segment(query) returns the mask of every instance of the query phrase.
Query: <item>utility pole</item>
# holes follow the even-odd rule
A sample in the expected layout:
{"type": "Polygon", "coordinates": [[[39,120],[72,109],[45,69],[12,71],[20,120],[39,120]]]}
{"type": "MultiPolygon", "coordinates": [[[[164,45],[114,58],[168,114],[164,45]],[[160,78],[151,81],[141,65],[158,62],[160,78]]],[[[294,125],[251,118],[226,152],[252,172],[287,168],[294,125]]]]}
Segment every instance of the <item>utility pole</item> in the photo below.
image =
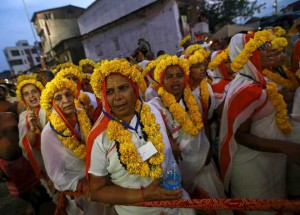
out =
{"type": "Polygon", "coordinates": [[[39,44],[36,37],[33,27],[31,23],[27,7],[25,1],[26,0],[23,0],[23,3],[25,10],[29,25],[30,25],[30,28],[32,32],[34,39],[34,44],[37,50],[38,54],[40,57],[42,68],[45,69],[46,65],[45,66],[44,58],[41,51],[39,45],[37,44],[39,44]]]}
{"type": "Polygon", "coordinates": [[[274,15],[278,15],[278,1],[276,0],[274,0],[274,2],[273,6],[275,10],[274,13],[274,15]]]}

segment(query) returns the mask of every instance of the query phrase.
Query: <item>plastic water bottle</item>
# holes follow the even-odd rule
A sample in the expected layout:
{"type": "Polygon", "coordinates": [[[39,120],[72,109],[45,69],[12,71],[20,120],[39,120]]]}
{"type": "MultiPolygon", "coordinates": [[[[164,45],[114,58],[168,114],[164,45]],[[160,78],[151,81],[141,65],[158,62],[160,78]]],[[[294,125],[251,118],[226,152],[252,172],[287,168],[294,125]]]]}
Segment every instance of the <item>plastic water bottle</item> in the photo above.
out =
{"type": "MultiPolygon", "coordinates": [[[[174,158],[171,158],[165,171],[163,175],[163,180],[162,187],[165,189],[172,190],[176,190],[181,189],[181,174],[176,162],[174,158]]],[[[179,214],[179,208],[164,208],[163,213],[165,215],[175,215],[179,214]]]]}

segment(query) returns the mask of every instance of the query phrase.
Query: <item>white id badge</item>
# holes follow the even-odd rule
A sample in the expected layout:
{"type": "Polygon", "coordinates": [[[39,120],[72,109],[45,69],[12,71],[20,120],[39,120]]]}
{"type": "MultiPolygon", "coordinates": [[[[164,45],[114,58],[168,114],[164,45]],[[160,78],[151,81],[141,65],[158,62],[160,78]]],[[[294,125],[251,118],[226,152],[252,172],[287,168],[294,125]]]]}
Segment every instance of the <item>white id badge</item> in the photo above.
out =
{"type": "Polygon", "coordinates": [[[156,149],[151,141],[148,141],[147,143],[139,148],[138,147],[138,152],[141,157],[143,161],[143,162],[150,158],[152,156],[157,153],[157,149],[156,149]]]}

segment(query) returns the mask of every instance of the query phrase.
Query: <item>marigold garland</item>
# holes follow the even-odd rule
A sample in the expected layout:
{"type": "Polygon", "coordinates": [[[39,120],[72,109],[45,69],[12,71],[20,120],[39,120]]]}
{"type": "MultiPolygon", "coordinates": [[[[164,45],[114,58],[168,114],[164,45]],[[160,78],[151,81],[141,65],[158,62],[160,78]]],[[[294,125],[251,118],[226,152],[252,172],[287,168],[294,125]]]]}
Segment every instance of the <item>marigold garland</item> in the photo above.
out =
{"type": "Polygon", "coordinates": [[[221,63],[226,61],[229,57],[229,50],[227,47],[226,49],[221,52],[222,53],[217,54],[213,60],[208,64],[208,68],[212,71],[216,69],[221,63]]]}
{"type": "Polygon", "coordinates": [[[179,42],[179,46],[182,47],[187,41],[191,40],[191,36],[189,35],[187,36],[186,36],[179,42]]]}
{"type": "Polygon", "coordinates": [[[52,104],[53,98],[55,93],[58,92],[62,91],[64,89],[69,89],[71,93],[74,97],[75,98],[77,94],[77,87],[75,83],[65,78],[58,79],[56,76],[51,82],[47,83],[46,87],[43,91],[41,97],[40,103],[41,107],[45,110],[48,116],[51,114],[52,110],[52,104]]]}
{"type": "Polygon", "coordinates": [[[33,79],[27,79],[29,80],[24,80],[18,83],[17,86],[16,94],[17,94],[18,101],[23,103],[26,107],[26,103],[25,105],[22,94],[22,89],[25,85],[29,84],[31,84],[35,85],[39,90],[41,94],[44,89],[44,87],[41,82],[38,81],[33,79]]]}
{"type": "Polygon", "coordinates": [[[173,94],[168,93],[163,87],[159,87],[158,93],[160,96],[162,100],[165,107],[167,107],[174,118],[182,127],[183,131],[184,131],[192,136],[196,136],[203,127],[202,117],[198,106],[195,98],[192,93],[191,89],[187,86],[184,90],[183,96],[184,94],[184,100],[186,104],[188,109],[188,114],[184,109],[176,100],[173,94]]]}
{"type": "Polygon", "coordinates": [[[207,106],[207,108],[209,104],[209,100],[210,94],[208,88],[208,84],[206,78],[204,79],[200,82],[200,96],[204,102],[207,106]]]}
{"type": "Polygon", "coordinates": [[[193,55],[195,51],[201,50],[204,48],[199,44],[192,44],[194,45],[190,45],[186,50],[185,55],[189,56],[193,55]]]}
{"type": "Polygon", "coordinates": [[[52,70],[53,74],[54,74],[56,75],[59,71],[63,69],[72,67],[77,68],[78,68],[78,66],[70,62],[64,62],[66,63],[59,64],[53,69],[52,70]]]}
{"type": "Polygon", "coordinates": [[[264,30],[263,31],[259,31],[255,33],[254,38],[251,38],[246,44],[241,52],[235,58],[232,62],[231,65],[231,69],[235,72],[239,72],[242,67],[246,64],[252,55],[254,51],[255,51],[261,46],[267,42],[270,42],[276,37],[269,32],[270,31],[264,30]]]}
{"type": "MultiPolygon", "coordinates": [[[[143,103],[140,115],[143,127],[143,131],[147,134],[147,141],[151,141],[156,149],[157,149],[157,153],[144,162],[142,160],[138,153],[134,144],[131,139],[131,133],[118,122],[113,120],[108,123],[107,129],[107,133],[109,140],[120,142],[120,161],[126,165],[127,170],[129,174],[138,175],[142,177],[149,177],[153,179],[157,179],[162,175],[163,171],[161,165],[165,159],[164,150],[163,137],[160,131],[160,125],[156,123],[154,114],[152,113],[150,108],[147,104],[143,103]]],[[[139,111],[141,103],[137,100],[136,111],[139,111]]]]}
{"type": "Polygon", "coordinates": [[[280,74],[275,73],[267,69],[264,69],[262,73],[267,77],[277,84],[281,85],[284,88],[291,90],[295,90],[298,86],[298,82],[295,75],[291,72],[285,67],[283,67],[285,74],[287,75],[288,79],[283,78],[280,74]]]}
{"type": "Polygon", "coordinates": [[[189,64],[187,60],[185,59],[179,58],[176,56],[169,56],[164,59],[160,60],[154,71],[154,78],[159,84],[163,73],[167,68],[168,67],[174,65],[178,65],[182,70],[186,77],[190,76],[189,75],[189,64]]]}
{"type": "Polygon", "coordinates": [[[33,80],[31,79],[35,80],[37,76],[37,74],[35,73],[31,74],[29,74],[19,75],[17,78],[17,84],[16,82],[17,85],[23,81],[26,80],[33,80]]]}
{"type": "Polygon", "coordinates": [[[143,78],[144,77],[152,70],[154,70],[158,63],[158,61],[156,60],[152,61],[150,61],[145,68],[142,73],[143,78]]]}
{"type": "Polygon", "coordinates": [[[298,69],[295,74],[299,79],[300,77],[300,69],[298,69]]]}
{"type": "Polygon", "coordinates": [[[65,122],[54,112],[53,111],[49,117],[49,120],[54,129],[58,132],[64,136],[58,135],[58,137],[61,141],[63,145],[73,152],[73,154],[83,160],[86,158],[86,149],[85,142],[88,135],[91,129],[91,125],[89,121],[86,113],[84,109],[81,109],[76,112],[78,120],[79,126],[82,132],[84,137],[84,141],[79,141],[69,128],[67,126],[65,122]]]}
{"type": "Polygon", "coordinates": [[[83,59],[79,61],[79,65],[80,71],[83,71],[82,68],[84,65],[88,64],[94,67],[95,67],[95,62],[90,59],[83,59]]]}
{"type": "Polygon", "coordinates": [[[68,75],[70,75],[70,74],[75,76],[81,81],[83,79],[84,75],[80,70],[78,67],[68,67],[70,68],[66,68],[62,69],[56,74],[57,78],[64,78],[68,75]]]}
{"type": "Polygon", "coordinates": [[[272,82],[269,82],[266,89],[266,92],[269,100],[274,107],[276,112],[275,117],[276,123],[278,127],[283,133],[287,134],[291,132],[292,131],[292,127],[289,121],[286,107],[287,107],[282,95],[278,93],[278,91],[276,83],[272,82]]]}
{"type": "Polygon", "coordinates": [[[127,61],[123,61],[116,59],[117,60],[105,61],[103,62],[100,67],[96,68],[93,73],[90,82],[93,90],[95,94],[98,98],[102,98],[102,93],[101,84],[98,84],[106,80],[104,79],[111,74],[119,74],[130,78],[133,82],[137,83],[137,84],[139,88],[144,93],[147,87],[147,86],[143,77],[142,76],[140,71],[134,67],[130,66],[129,62],[127,61]]]}
{"type": "Polygon", "coordinates": [[[193,55],[189,56],[188,61],[190,66],[194,65],[192,64],[196,64],[203,63],[210,55],[210,51],[207,51],[203,49],[202,49],[195,51],[193,55]]]}
{"type": "Polygon", "coordinates": [[[278,38],[273,39],[271,43],[272,44],[272,48],[282,51],[288,44],[288,42],[286,38],[282,37],[278,37],[278,38]]]}
{"type": "Polygon", "coordinates": [[[276,26],[274,29],[275,33],[274,33],[276,37],[282,37],[286,35],[286,30],[285,30],[281,27],[280,26],[276,26]]]}

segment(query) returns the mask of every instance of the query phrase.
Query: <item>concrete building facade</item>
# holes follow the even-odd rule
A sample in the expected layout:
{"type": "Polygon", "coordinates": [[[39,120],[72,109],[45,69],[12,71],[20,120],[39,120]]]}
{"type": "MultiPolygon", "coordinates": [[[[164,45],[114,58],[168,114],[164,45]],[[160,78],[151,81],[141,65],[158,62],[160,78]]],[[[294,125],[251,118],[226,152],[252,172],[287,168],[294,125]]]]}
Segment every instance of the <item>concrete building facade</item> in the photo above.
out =
{"type": "Polygon", "coordinates": [[[40,64],[40,55],[37,50],[35,46],[29,45],[27,40],[19,40],[16,44],[16,46],[11,47],[7,47],[4,49],[4,53],[7,61],[9,65],[11,73],[12,76],[16,76],[30,69],[31,68],[40,64]]]}
{"type": "Polygon", "coordinates": [[[77,19],[82,37],[82,41],[85,52],[87,58],[97,61],[104,59],[111,59],[122,56],[126,57],[133,54],[138,45],[138,38],[144,38],[151,44],[151,50],[155,53],[159,50],[164,50],[168,53],[175,54],[179,48],[178,43],[182,38],[182,28],[180,22],[179,6],[177,1],[173,0],[117,0],[113,1],[109,0],[96,1],[77,19]]]}
{"type": "MultiPolygon", "coordinates": [[[[78,51],[75,46],[70,47],[69,44],[65,45],[64,42],[76,39],[80,42],[80,33],[77,21],[77,19],[86,9],[70,5],[69,5],[62,7],[49,9],[41,11],[35,12],[32,17],[31,21],[34,25],[37,33],[40,38],[46,63],[50,67],[58,63],[62,63],[68,61],[73,62],[73,58],[68,58],[74,55],[74,53],[70,53],[74,50],[78,51]],[[59,55],[63,52],[57,53],[54,51],[58,49],[65,49],[62,56],[59,55]],[[63,46],[61,48],[57,46],[63,46]],[[68,47],[68,49],[64,48],[68,47]]],[[[84,52],[82,53],[78,53],[81,57],[85,58],[84,52]]],[[[77,47],[79,43],[75,43],[77,47]]]]}

